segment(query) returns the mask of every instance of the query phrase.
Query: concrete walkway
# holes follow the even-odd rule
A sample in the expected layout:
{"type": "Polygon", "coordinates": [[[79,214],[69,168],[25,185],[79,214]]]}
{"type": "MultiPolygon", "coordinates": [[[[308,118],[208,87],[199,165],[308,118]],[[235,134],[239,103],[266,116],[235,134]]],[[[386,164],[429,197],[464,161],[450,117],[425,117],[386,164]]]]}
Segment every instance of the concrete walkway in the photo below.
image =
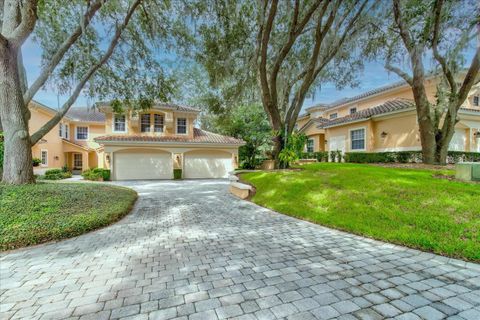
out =
{"type": "Polygon", "coordinates": [[[2,254],[0,258],[0,318],[5,319],[13,318],[150,319],[313,319],[380,319],[392,317],[400,319],[480,319],[480,265],[445,258],[379,242],[322,227],[282,215],[235,198],[227,194],[227,181],[131,182],[122,184],[135,188],[140,196],[133,213],[120,222],[107,228],[72,239],[2,254]]]}

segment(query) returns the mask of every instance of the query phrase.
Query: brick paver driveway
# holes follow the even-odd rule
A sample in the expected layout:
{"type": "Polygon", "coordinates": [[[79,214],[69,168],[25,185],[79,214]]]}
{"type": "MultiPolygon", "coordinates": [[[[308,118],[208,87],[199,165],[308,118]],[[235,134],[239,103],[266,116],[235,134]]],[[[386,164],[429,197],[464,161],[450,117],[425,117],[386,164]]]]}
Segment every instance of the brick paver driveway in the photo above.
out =
{"type": "Polygon", "coordinates": [[[59,318],[76,317],[95,319],[128,317],[138,319],[215,319],[219,318],[258,319],[375,318],[426,319],[454,318],[480,319],[480,266],[402,248],[343,233],[291,218],[234,198],[227,193],[227,183],[223,181],[126,182],[141,194],[134,212],[122,221],[110,227],[77,238],[9,253],[1,255],[1,318],[59,318]]]}

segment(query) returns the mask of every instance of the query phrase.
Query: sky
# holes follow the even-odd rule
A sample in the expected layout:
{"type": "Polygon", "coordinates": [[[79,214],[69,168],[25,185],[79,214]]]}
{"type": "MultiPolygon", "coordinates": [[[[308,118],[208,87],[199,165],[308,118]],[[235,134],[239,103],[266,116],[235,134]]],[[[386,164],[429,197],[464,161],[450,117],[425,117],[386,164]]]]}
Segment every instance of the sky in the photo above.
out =
{"type": "MultiPolygon", "coordinates": [[[[329,103],[342,98],[351,97],[364,92],[402,80],[396,74],[387,72],[380,62],[367,62],[363,71],[359,76],[359,86],[353,88],[347,87],[340,90],[336,89],[334,84],[326,82],[313,98],[306,99],[303,109],[319,103],[329,103]]],[[[38,76],[40,72],[41,56],[41,50],[39,46],[30,39],[23,46],[23,51],[24,65],[26,69],[27,78],[30,85],[38,76]]],[[[49,87],[39,91],[33,99],[52,108],[58,108],[69,97],[65,96],[58,96],[56,92],[49,87]]],[[[91,106],[94,102],[87,100],[84,96],[80,96],[73,106],[91,106]]],[[[475,48],[471,48],[466,54],[467,62],[470,64],[475,48]]]]}

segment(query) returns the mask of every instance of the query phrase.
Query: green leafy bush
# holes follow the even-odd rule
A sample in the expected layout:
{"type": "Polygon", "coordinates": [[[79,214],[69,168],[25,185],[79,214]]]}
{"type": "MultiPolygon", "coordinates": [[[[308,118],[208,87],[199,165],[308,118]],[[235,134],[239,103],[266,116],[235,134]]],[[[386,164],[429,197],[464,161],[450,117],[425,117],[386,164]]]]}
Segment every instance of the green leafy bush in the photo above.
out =
{"type": "Polygon", "coordinates": [[[286,168],[292,163],[300,159],[302,155],[305,144],[307,137],[303,134],[294,134],[289,135],[285,147],[281,151],[279,155],[279,159],[286,168]]]}
{"type": "Polygon", "coordinates": [[[86,170],[82,173],[82,177],[86,180],[97,181],[106,181],[110,180],[110,170],[101,168],[93,168],[86,170]]]}
{"type": "MultiPolygon", "coordinates": [[[[355,163],[392,163],[396,162],[401,163],[417,163],[422,161],[422,151],[402,151],[400,152],[386,152],[376,153],[354,152],[345,153],[345,161],[355,163]]],[[[453,163],[469,161],[472,162],[480,162],[480,153],[475,152],[448,151],[447,163],[453,163]]]]}
{"type": "Polygon", "coordinates": [[[174,169],[173,172],[174,176],[174,180],[178,180],[182,179],[182,169],[174,169]]]}
{"type": "Polygon", "coordinates": [[[36,167],[40,165],[41,161],[41,159],[37,158],[33,158],[32,161],[33,166],[36,167]]]}
{"type": "Polygon", "coordinates": [[[44,176],[40,177],[43,178],[45,180],[59,180],[63,179],[70,178],[72,177],[72,173],[69,171],[64,172],[62,169],[51,169],[46,171],[44,176]]]}
{"type": "Polygon", "coordinates": [[[319,162],[328,162],[328,152],[324,151],[325,152],[319,151],[321,152],[306,152],[302,153],[301,158],[304,159],[315,159],[319,162]]]}

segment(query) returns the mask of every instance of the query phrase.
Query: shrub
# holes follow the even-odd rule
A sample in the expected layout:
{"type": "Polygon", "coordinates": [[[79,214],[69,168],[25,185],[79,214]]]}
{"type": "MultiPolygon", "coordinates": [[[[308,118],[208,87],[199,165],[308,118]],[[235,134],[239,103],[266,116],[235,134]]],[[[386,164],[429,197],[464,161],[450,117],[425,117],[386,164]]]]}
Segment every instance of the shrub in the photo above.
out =
{"type": "Polygon", "coordinates": [[[46,171],[44,176],[42,178],[46,180],[59,180],[63,179],[70,178],[72,177],[72,173],[69,171],[64,172],[62,169],[51,169],[46,171]]]}
{"type": "Polygon", "coordinates": [[[34,158],[33,157],[32,162],[33,167],[36,167],[40,165],[41,161],[42,160],[38,158],[34,158]]]}
{"type": "Polygon", "coordinates": [[[174,169],[173,172],[174,176],[174,180],[178,180],[182,179],[182,169],[174,169]]]}
{"type": "Polygon", "coordinates": [[[330,151],[330,156],[331,162],[336,162],[336,158],[337,154],[336,151],[330,151]]]}
{"type": "Polygon", "coordinates": [[[106,181],[110,180],[110,170],[101,168],[93,168],[86,170],[82,173],[82,177],[86,180],[97,181],[106,181]]]}
{"type": "Polygon", "coordinates": [[[315,152],[315,156],[318,162],[328,162],[328,152],[324,151],[322,152],[315,152]]]}
{"type": "MultiPolygon", "coordinates": [[[[422,156],[422,151],[402,151],[400,152],[388,152],[376,153],[354,152],[350,152],[345,154],[345,162],[364,163],[390,163],[394,162],[405,163],[414,163],[421,162],[422,156]]],[[[476,152],[448,151],[447,163],[454,163],[466,161],[476,162],[480,162],[480,153],[476,152]]]]}

